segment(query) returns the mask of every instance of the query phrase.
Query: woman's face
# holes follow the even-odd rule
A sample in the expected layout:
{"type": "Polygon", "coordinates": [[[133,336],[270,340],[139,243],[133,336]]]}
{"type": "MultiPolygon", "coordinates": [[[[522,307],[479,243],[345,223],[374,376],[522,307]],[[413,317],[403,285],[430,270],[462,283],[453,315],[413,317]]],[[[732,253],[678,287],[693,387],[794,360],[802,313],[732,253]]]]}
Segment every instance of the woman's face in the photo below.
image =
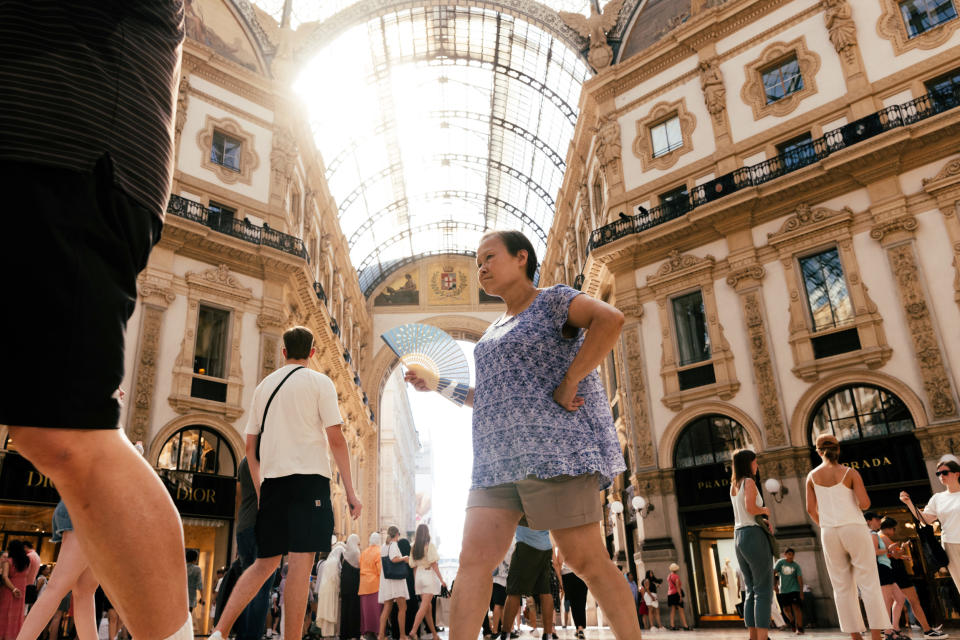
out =
{"type": "Polygon", "coordinates": [[[956,479],[956,472],[951,471],[949,467],[945,465],[940,465],[937,469],[936,473],[940,482],[944,485],[948,485],[948,478],[956,479]]]}
{"type": "Polygon", "coordinates": [[[526,279],[525,270],[526,251],[520,251],[517,256],[512,256],[499,236],[493,235],[485,239],[478,248],[477,253],[478,278],[479,284],[488,295],[497,296],[510,285],[521,279],[526,279]]]}

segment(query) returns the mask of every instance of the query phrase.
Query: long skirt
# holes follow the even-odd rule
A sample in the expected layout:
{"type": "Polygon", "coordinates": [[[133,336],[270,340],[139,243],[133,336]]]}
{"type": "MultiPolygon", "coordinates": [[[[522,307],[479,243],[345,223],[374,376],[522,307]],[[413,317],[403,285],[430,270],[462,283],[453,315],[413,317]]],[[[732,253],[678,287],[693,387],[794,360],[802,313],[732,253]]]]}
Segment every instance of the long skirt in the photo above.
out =
{"type": "Polygon", "coordinates": [[[361,633],[379,633],[381,610],[382,606],[378,601],[378,593],[374,593],[359,596],[361,612],[361,624],[360,622],[361,633]]]}
{"type": "Polygon", "coordinates": [[[360,575],[359,569],[352,566],[345,561],[341,563],[340,604],[340,637],[346,639],[361,637],[361,606],[358,594],[360,575]]]}

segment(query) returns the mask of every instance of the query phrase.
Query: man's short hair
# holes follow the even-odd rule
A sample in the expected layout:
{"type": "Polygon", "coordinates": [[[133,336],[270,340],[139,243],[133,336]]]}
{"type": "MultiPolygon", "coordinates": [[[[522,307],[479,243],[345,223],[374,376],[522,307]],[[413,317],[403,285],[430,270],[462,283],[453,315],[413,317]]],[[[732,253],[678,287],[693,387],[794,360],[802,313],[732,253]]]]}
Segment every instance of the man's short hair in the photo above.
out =
{"type": "Polygon", "coordinates": [[[296,326],[287,330],[283,335],[283,339],[287,358],[297,360],[308,358],[314,341],[314,337],[311,331],[307,327],[301,326],[296,326]]]}
{"type": "Polygon", "coordinates": [[[873,511],[868,511],[864,513],[864,517],[866,521],[877,519],[881,519],[881,515],[873,511]]]}
{"type": "Polygon", "coordinates": [[[187,549],[185,553],[186,562],[190,563],[197,562],[199,557],[198,551],[195,549],[187,549]]]}
{"type": "Polygon", "coordinates": [[[795,550],[792,548],[788,548],[784,551],[784,555],[788,554],[795,553],[795,550]]]}

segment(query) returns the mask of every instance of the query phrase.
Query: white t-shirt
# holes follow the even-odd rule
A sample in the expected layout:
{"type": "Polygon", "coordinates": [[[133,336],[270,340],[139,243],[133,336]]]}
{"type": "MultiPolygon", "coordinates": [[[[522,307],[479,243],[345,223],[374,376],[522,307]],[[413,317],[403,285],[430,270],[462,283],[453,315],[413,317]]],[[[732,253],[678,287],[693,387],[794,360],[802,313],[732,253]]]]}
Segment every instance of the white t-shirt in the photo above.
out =
{"type": "MultiPolygon", "coordinates": [[[[260,457],[261,479],[282,477],[298,474],[321,475],[329,478],[331,473],[325,429],[343,422],[339,409],[336,388],[327,376],[306,367],[293,373],[276,394],[270,406],[261,442],[260,457]]],[[[264,408],[272,393],[295,365],[285,365],[266,377],[256,388],[245,432],[249,435],[259,434],[264,408]]]]}
{"type": "Polygon", "coordinates": [[[941,491],[943,492],[934,493],[924,510],[924,514],[941,520],[942,542],[960,544],[960,492],[941,491]]]}

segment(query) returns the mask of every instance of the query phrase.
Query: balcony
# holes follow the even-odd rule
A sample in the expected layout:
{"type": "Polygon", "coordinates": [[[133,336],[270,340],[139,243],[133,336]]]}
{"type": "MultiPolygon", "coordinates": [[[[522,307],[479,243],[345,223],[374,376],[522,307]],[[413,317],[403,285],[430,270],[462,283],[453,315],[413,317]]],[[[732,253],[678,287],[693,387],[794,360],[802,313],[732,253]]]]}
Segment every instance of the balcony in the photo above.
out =
{"type": "Polygon", "coordinates": [[[207,208],[197,202],[175,195],[171,195],[167,209],[168,213],[196,222],[213,230],[254,244],[266,246],[309,261],[307,252],[302,240],[294,236],[274,230],[266,226],[261,227],[207,208]]]}
{"type": "Polygon", "coordinates": [[[954,85],[952,89],[930,93],[903,104],[891,106],[829,132],[817,139],[755,165],[743,167],[694,188],[686,201],[672,201],[632,216],[620,213],[620,219],[592,231],[587,248],[588,252],[620,239],[646,230],[682,216],[697,207],[745,188],[761,185],[815,163],[838,151],[888,131],[924,120],[960,105],[960,85],[954,85]]]}

